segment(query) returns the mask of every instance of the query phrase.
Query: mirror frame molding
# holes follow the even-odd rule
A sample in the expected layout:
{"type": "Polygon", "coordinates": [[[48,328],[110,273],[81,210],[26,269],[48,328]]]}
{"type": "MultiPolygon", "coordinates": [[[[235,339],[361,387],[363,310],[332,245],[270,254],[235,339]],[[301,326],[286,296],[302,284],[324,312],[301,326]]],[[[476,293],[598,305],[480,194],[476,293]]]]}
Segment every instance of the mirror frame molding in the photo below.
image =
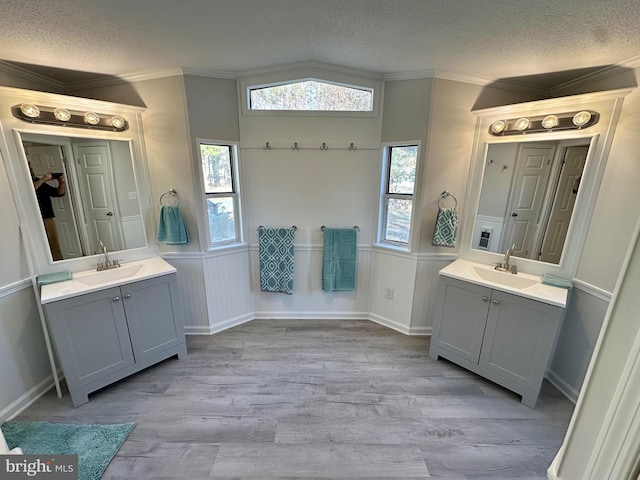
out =
{"type": "Polygon", "coordinates": [[[11,187],[11,191],[21,225],[27,237],[35,272],[36,274],[67,270],[73,272],[92,269],[99,260],[99,254],[54,262],[52,258],[36,199],[31,189],[31,182],[21,138],[22,134],[34,134],[63,137],[73,137],[89,139],[125,141],[129,143],[131,152],[140,208],[145,232],[146,246],[117,252],[117,257],[125,262],[147,258],[157,255],[157,246],[155,240],[156,221],[154,219],[148,168],[144,144],[141,115],[145,108],[50,93],[7,87],[0,87],[0,151],[11,187]],[[11,107],[21,103],[30,103],[55,106],[62,106],[70,109],[99,111],[106,114],[121,115],[129,121],[129,129],[122,132],[113,132],[91,129],[27,123],[16,118],[11,113],[11,107]]]}
{"type": "Polygon", "coordinates": [[[578,196],[559,265],[518,257],[516,264],[521,271],[538,275],[549,273],[571,278],[575,276],[588,231],[618,119],[624,98],[633,89],[621,89],[601,92],[591,93],[472,111],[477,117],[470,169],[466,195],[467,200],[463,213],[460,257],[481,263],[490,264],[502,261],[504,253],[487,252],[472,248],[473,237],[480,196],[488,146],[492,144],[581,139],[589,139],[591,143],[578,196]],[[521,116],[532,116],[556,113],[576,109],[595,110],[601,115],[597,124],[583,130],[562,131],[545,133],[536,133],[498,137],[489,134],[489,126],[496,120],[521,116]]]}

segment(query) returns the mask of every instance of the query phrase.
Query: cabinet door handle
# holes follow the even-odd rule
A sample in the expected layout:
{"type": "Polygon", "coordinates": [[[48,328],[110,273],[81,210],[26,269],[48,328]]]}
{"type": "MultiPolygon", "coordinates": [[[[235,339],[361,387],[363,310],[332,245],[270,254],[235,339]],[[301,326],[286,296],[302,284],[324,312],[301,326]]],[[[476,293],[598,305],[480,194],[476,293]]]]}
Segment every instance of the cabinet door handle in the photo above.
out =
{"type": "Polygon", "coordinates": [[[123,295],[125,299],[131,298],[132,294],[130,293],[126,293],[123,295]]]}
{"type": "Polygon", "coordinates": [[[117,302],[120,301],[120,297],[118,296],[114,296],[112,299],[113,302],[117,302]]]}
{"type": "Polygon", "coordinates": [[[500,304],[500,301],[496,299],[495,299],[491,301],[493,302],[492,303],[496,305],[500,304]]]}
{"type": "Polygon", "coordinates": [[[485,302],[486,302],[490,299],[486,296],[482,296],[482,300],[485,302]]]}

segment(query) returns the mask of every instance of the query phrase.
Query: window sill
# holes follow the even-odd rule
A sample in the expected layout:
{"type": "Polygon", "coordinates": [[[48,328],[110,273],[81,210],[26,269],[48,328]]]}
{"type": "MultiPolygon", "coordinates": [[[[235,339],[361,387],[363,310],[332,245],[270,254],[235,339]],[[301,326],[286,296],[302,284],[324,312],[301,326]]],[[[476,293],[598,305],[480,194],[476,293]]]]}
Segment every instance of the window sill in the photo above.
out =
{"type": "Polygon", "coordinates": [[[248,249],[248,244],[244,243],[231,243],[229,244],[223,244],[214,246],[210,246],[207,251],[207,256],[214,256],[230,254],[238,252],[247,251],[248,249]]]}
{"type": "Polygon", "coordinates": [[[408,255],[412,255],[408,245],[407,246],[403,246],[384,243],[377,243],[373,245],[373,248],[377,250],[398,253],[408,255]]]}

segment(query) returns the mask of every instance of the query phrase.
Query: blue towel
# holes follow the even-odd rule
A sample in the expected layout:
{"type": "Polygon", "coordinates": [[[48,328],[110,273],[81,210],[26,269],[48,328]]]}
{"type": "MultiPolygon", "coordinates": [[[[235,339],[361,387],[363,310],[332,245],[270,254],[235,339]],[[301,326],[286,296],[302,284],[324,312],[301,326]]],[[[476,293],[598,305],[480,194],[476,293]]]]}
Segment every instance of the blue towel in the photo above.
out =
{"type": "Polygon", "coordinates": [[[440,246],[455,247],[456,243],[457,221],[457,213],[455,208],[440,208],[438,212],[434,230],[433,240],[432,244],[435,246],[440,246]]]}
{"type": "Polygon", "coordinates": [[[41,274],[36,277],[36,279],[38,286],[67,281],[72,279],[72,275],[70,271],[62,271],[46,274],[41,274]]]}
{"type": "Polygon", "coordinates": [[[356,287],[357,257],[357,229],[353,228],[335,229],[325,228],[324,233],[322,275],[322,289],[327,292],[334,291],[353,291],[356,287]]]}
{"type": "Polygon", "coordinates": [[[269,228],[259,227],[259,234],[260,285],[262,291],[271,292],[280,292],[288,294],[292,294],[294,281],[294,246],[295,228],[269,228]]]}
{"type": "Polygon", "coordinates": [[[556,287],[568,289],[572,288],[572,281],[569,279],[557,276],[550,274],[544,274],[541,280],[542,284],[548,285],[556,287]]]}
{"type": "Polygon", "coordinates": [[[189,242],[189,238],[184,221],[178,206],[161,206],[157,236],[157,241],[162,243],[171,244],[186,244],[189,242]]]}

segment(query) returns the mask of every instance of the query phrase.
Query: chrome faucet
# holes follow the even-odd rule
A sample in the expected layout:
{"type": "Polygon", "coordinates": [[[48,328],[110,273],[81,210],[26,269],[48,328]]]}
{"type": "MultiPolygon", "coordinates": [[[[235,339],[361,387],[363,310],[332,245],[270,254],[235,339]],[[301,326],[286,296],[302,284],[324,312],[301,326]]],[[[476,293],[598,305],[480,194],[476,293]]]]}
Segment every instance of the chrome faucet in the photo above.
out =
{"type": "Polygon", "coordinates": [[[495,269],[497,270],[510,272],[517,275],[517,269],[516,265],[510,265],[510,260],[511,256],[517,245],[514,243],[511,248],[506,251],[504,259],[504,263],[497,263],[495,269]]]}
{"type": "Polygon", "coordinates": [[[108,252],[107,248],[99,238],[99,243],[102,249],[104,257],[104,262],[97,262],[97,270],[100,271],[120,267],[119,261],[117,260],[111,261],[108,252]]]}

